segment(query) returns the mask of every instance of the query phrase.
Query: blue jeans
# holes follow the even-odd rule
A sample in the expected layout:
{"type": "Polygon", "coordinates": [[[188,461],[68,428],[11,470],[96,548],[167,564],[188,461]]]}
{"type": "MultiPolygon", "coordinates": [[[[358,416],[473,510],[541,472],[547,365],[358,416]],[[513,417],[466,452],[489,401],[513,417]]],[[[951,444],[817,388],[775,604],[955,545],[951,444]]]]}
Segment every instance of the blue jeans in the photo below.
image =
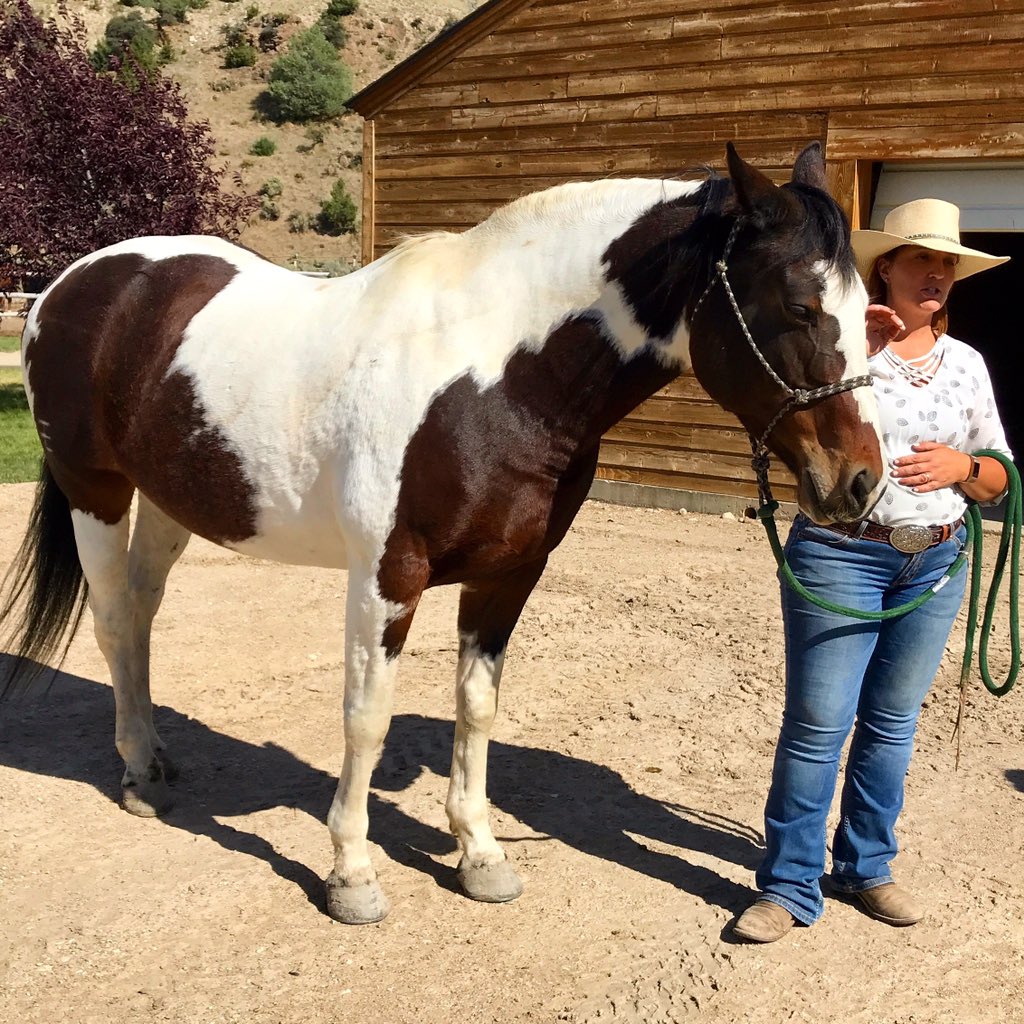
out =
{"type": "MultiPolygon", "coordinates": [[[[786,649],[786,697],[784,715],[765,812],[766,855],[755,876],[762,898],[780,904],[801,923],[812,924],[824,912],[819,880],[825,869],[826,821],[836,784],[841,750],[856,720],[841,799],[840,822],[833,839],[831,879],[836,890],[851,894],[891,881],[890,863],[897,851],[894,826],[903,804],[904,779],[909,765],[920,706],[938,670],[946,642],[964,594],[967,574],[964,568],[921,607],[903,616],[883,621],[864,621],[819,609],[782,583],[782,604],[786,649]]],[[[909,602],[942,577],[965,543],[964,527],[952,539],[911,556],[884,543],[840,535],[797,516],[785,549],[796,578],[811,592],[836,604],[861,610],[883,610],[909,602]]]]}

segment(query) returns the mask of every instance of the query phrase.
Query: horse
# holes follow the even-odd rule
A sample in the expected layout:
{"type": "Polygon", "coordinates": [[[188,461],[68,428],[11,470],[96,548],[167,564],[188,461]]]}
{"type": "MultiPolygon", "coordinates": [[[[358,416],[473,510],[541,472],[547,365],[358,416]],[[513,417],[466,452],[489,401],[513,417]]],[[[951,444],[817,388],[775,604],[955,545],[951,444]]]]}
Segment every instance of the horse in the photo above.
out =
{"type": "Polygon", "coordinates": [[[844,215],[827,192],[820,146],[806,147],[782,186],[746,162],[728,145],[729,178],[608,180],[566,184],[515,200],[466,232],[417,236],[347,277],[314,282],[214,237],[149,237],[118,243],[78,260],[50,284],[32,309],[22,338],[26,389],[45,455],[28,530],[8,576],[1,616],[13,625],[15,678],[37,670],[75,633],[87,599],[113,682],[124,810],[157,816],[169,809],[174,769],[151,717],[149,638],[168,574],[192,534],[243,553],[281,562],[348,569],[345,621],[344,762],[328,818],[335,863],[325,882],[328,914],[352,925],[379,921],[389,912],[367,848],[369,780],[389,726],[398,660],[421,594],[429,586],[460,584],[455,738],[446,813],[462,852],[457,875],[467,896],[492,903],[512,900],[523,887],[489,827],[485,769],[506,645],[528,597],[589,491],[602,433],[691,365],[706,392],[781,458],[797,478],[800,507],[816,522],[859,520],[878,497],[884,482],[877,416],[865,375],[865,290],[857,277],[844,215]],[[805,389],[804,404],[790,404],[789,389],[805,389]]]}

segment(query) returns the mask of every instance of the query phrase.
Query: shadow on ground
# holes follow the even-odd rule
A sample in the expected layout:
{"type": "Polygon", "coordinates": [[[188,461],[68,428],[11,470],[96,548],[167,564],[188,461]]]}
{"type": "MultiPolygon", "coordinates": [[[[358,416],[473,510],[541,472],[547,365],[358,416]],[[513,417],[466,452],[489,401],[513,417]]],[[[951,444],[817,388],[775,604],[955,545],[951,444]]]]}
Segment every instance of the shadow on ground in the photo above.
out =
{"type": "MultiPolygon", "coordinates": [[[[612,769],[551,750],[493,742],[489,750],[489,794],[491,803],[533,830],[583,852],[671,884],[706,901],[734,912],[749,898],[748,890],[706,867],[686,861],[687,852],[713,856],[751,869],[760,859],[759,835],[741,824],[694,808],[655,800],[638,792],[612,769]],[[649,849],[630,835],[677,848],[671,854],[649,849]]],[[[225,848],[264,860],[278,875],[296,884],[313,904],[324,909],[322,880],[305,865],[283,856],[262,837],[217,821],[278,807],[292,807],[324,821],[337,780],[273,742],[257,745],[231,737],[169,707],[157,707],[154,720],[183,776],[175,786],[177,805],[163,819],[167,825],[211,838],[225,848]]],[[[119,800],[122,765],[113,747],[113,699],[110,687],[69,673],[44,674],[48,689],[0,704],[0,763],[18,770],[86,783],[112,801],[119,800]]],[[[381,760],[374,774],[370,803],[370,837],[391,858],[429,874],[443,887],[457,890],[453,868],[434,858],[454,851],[453,837],[404,813],[398,796],[426,770],[448,777],[453,736],[452,722],[415,715],[394,717],[381,760]]],[[[0,654],[0,679],[12,659],[0,654]]]]}

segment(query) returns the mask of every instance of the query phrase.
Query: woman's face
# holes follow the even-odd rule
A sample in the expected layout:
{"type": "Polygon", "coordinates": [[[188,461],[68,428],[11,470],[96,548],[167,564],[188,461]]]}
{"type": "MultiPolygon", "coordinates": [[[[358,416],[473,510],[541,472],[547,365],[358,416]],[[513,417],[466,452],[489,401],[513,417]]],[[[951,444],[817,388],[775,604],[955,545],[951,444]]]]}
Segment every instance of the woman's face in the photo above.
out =
{"type": "Polygon", "coordinates": [[[879,271],[887,290],[887,304],[898,312],[906,319],[906,314],[912,311],[927,313],[929,317],[944,306],[954,280],[958,259],[957,255],[936,251],[919,246],[907,245],[879,259],[879,271]]]}

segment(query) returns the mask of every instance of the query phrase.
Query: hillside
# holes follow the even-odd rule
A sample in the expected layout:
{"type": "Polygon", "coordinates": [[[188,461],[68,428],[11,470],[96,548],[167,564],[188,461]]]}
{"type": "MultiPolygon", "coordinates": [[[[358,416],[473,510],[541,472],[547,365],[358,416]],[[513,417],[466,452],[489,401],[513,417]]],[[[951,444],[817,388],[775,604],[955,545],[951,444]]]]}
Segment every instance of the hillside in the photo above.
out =
{"type": "MultiPolygon", "coordinates": [[[[358,204],[361,198],[362,119],[353,113],[319,126],[277,125],[260,119],[252,107],[275,58],[285,51],[289,37],[317,21],[328,0],[210,0],[206,8],[188,12],[188,22],[165,30],[175,57],[163,71],[181,84],[193,119],[209,121],[226,187],[233,188],[237,173],[246,191],[256,193],[264,183],[277,179],[281,188],[267,212],[277,219],[254,218],[239,241],[279,263],[305,269],[322,267],[339,273],[359,264],[359,232],[339,237],[322,236],[310,230],[293,231],[288,217],[314,215],[339,177],[358,204]],[[277,50],[259,54],[255,68],[224,69],[224,29],[264,14],[287,15],[277,50]],[[263,135],[277,144],[271,156],[251,156],[249,147],[263,135]]],[[[446,25],[467,15],[479,4],[471,0],[360,0],[358,11],[342,20],[349,37],[339,54],[352,71],[355,90],[363,88],[438,34],[446,25]]],[[[129,10],[117,0],[88,0],[68,5],[84,21],[91,45],[101,38],[109,18],[129,10]]],[[[53,0],[33,5],[47,15],[56,8],[53,0]]]]}

